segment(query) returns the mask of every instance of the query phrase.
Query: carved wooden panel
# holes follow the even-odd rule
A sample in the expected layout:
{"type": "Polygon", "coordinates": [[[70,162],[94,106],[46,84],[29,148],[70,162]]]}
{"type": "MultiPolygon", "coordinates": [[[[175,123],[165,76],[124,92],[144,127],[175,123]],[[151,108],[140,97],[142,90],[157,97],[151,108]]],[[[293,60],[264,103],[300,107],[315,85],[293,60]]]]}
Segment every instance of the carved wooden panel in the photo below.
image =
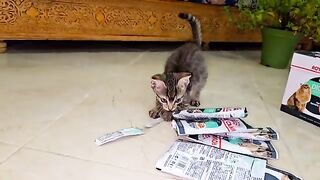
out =
{"type": "Polygon", "coordinates": [[[147,1],[131,0],[123,0],[121,1],[109,0],[13,0],[0,0],[0,39],[68,39],[117,40],[189,40],[191,37],[191,31],[188,23],[177,16],[179,12],[189,12],[199,17],[203,28],[203,33],[204,41],[260,41],[259,35],[252,33],[240,33],[236,32],[235,28],[227,24],[227,19],[224,11],[222,7],[208,6],[183,2],[161,1],[151,0],[147,1]]]}

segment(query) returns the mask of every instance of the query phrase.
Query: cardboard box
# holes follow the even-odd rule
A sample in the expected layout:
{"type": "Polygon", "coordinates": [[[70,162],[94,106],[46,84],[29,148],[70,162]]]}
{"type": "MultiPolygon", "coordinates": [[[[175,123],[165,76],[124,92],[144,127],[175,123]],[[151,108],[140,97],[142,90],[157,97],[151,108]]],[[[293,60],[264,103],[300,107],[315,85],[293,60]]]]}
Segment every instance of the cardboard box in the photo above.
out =
{"type": "Polygon", "coordinates": [[[298,52],[294,53],[291,65],[289,76],[284,94],[281,107],[281,111],[285,112],[320,127],[320,53],[316,52],[310,52],[306,53],[298,52]]]}

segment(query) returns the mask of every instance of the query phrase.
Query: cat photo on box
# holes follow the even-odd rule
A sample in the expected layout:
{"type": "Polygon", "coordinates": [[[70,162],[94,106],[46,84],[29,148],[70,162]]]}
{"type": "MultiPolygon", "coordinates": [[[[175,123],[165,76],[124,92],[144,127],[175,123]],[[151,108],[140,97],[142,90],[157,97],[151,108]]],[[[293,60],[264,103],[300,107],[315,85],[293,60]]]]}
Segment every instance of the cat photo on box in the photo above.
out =
{"type": "Polygon", "coordinates": [[[281,110],[296,117],[320,127],[320,63],[320,59],[317,55],[317,53],[305,52],[296,52],[293,56],[291,64],[291,67],[288,79],[281,106],[281,110]]]}
{"type": "Polygon", "coordinates": [[[301,84],[300,88],[288,99],[287,104],[290,108],[295,108],[293,109],[300,111],[298,112],[303,112],[305,110],[306,104],[310,101],[311,97],[311,93],[310,86],[306,84],[301,84]]]}

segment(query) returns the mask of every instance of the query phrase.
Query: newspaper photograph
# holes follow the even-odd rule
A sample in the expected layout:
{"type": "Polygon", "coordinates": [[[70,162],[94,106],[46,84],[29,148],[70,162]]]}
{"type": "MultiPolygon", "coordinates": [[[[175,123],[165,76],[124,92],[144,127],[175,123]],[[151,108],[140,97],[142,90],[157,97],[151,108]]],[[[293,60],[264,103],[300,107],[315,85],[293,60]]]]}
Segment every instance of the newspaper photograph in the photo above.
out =
{"type": "Polygon", "coordinates": [[[222,108],[191,108],[177,112],[173,112],[173,118],[177,120],[194,120],[192,121],[201,120],[206,120],[214,118],[243,118],[247,117],[248,113],[246,108],[235,108],[226,107],[222,108]]]}
{"type": "Polygon", "coordinates": [[[185,142],[178,140],[176,140],[167,152],[160,158],[156,164],[156,168],[161,171],[170,174],[186,179],[203,180],[226,180],[224,179],[233,180],[263,180],[265,175],[266,167],[266,160],[261,159],[230,152],[209,146],[190,142],[185,142]]]}
{"type": "Polygon", "coordinates": [[[279,139],[279,135],[276,131],[269,127],[265,128],[267,129],[260,128],[256,128],[254,131],[250,132],[241,133],[237,132],[221,133],[215,135],[217,135],[225,137],[237,137],[243,139],[248,139],[262,141],[268,141],[277,140],[279,139]]]}
{"type": "Polygon", "coordinates": [[[238,118],[236,119],[219,119],[215,118],[208,121],[194,121],[176,120],[172,121],[172,127],[177,130],[178,135],[184,135],[205,134],[215,134],[219,133],[238,132],[251,132],[256,130],[251,127],[251,126],[247,124],[242,120],[238,118]]]}
{"type": "Polygon", "coordinates": [[[264,180],[302,180],[302,178],[296,176],[288,172],[272,167],[268,165],[267,164],[265,176],[264,180]]]}
{"type": "Polygon", "coordinates": [[[231,137],[223,137],[210,134],[203,134],[201,135],[191,135],[183,137],[183,136],[179,137],[182,139],[195,142],[200,143],[211,146],[221,149],[238,153],[249,155],[266,159],[278,159],[278,154],[276,150],[272,144],[268,141],[261,141],[244,139],[231,137]]]}

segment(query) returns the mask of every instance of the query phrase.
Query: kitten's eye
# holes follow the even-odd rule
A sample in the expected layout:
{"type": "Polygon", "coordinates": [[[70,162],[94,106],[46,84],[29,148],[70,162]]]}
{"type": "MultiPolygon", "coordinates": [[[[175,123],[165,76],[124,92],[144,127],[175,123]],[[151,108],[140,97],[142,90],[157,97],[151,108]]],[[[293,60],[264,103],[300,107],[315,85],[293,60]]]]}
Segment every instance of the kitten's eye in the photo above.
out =
{"type": "Polygon", "coordinates": [[[175,103],[181,103],[182,102],[182,98],[179,98],[175,100],[175,103]]]}
{"type": "Polygon", "coordinates": [[[163,103],[167,103],[167,100],[163,98],[162,98],[159,100],[163,103]]]}

